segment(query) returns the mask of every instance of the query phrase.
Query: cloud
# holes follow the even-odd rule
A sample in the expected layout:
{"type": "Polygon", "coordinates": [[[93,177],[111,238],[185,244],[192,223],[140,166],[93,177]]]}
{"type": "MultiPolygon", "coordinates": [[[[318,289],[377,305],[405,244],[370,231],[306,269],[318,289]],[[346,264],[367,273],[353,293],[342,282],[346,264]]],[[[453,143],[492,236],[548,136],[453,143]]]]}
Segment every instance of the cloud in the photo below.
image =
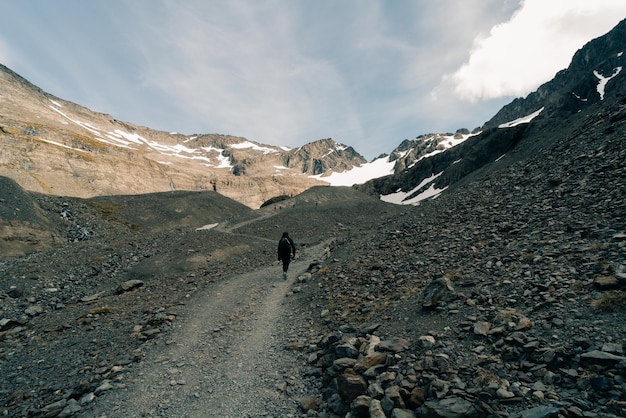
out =
{"type": "MultiPolygon", "coordinates": [[[[215,132],[235,134],[259,141],[280,142],[286,145],[302,142],[301,132],[316,132],[315,126],[335,126],[339,123],[336,113],[344,114],[341,123],[348,122],[355,129],[359,129],[342,78],[332,61],[316,57],[303,51],[298,43],[300,38],[307,30],[298,27],[299,17],[288,7],[278,7],[272,2],[241,2],[233,1],[216,6],[212,3],[202,2],[186,8],[175,7],[157,11],[158,16],[168,16],[159,22],[158,31],[150,30],[150,36],[129,36],[144,61],[141,79],[142,88],[160,91],[197,120],[204,118],[204,128],[215,132]]],[[[145,34],[148,29],[140,28],[137,33],[145,34]]],[[[153,18],[143,20],[153,24],[153,18]]]]}
{"type": "Polygon", "coordinates": [[[298,146],[317,139],[332,137],[371,157],[390,150],[402,140],[430,132],[446,132],[461,127],[472,128],[489,119],[508,99],[485,99],[523,93],[550,78],[567,64],[574,51],[590,38],[608,32],[623,13],[623,1],[503,0],[439,0],[431,2],[396,0],[389,2],[352,0],[304,2],[282,0],[178,1],[174,0],[148,1],[111,0],[105,3],[34,0],[30,2],[8,2],[0,32],[0,59],[14,70],[48,92],[120,119],[155,129],[185,133],[217,133],[235,135],[268,144],[298,146]],[[576,41],[569,52],[555,40],[563,37],[576,41]],[[458,97],[481,101],[480,106],[470,106],[458,97]],[[562,54],[561,62],[546,70],[558,52],[562,54]],[[607,23],[600,18],[601,11],[610,15],[607,23]]]}
{"type": "Polygon", "coordinates": [[[588,41],[604,34],[614,27],[626,14],[626,2],[619,0],[552,0],[548,2],[541,0],[525,0],[509,21],[494,26],[487,37],[477,37],[466,62],[454,72],[444,75],[441,83],[435,91],[436,96],[452,89],[454,94],[463,99],[473,101],[514,96],[524,96],[552,78],[557,72],[567,67],[574,53],[588,41]]]}

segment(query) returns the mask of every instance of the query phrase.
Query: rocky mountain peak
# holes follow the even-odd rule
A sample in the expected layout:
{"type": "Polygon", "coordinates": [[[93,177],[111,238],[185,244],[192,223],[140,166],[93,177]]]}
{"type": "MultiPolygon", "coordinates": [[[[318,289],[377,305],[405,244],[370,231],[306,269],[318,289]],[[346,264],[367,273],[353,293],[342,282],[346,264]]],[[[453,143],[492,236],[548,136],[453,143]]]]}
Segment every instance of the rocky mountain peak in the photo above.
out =
{"type": "Polygon", "coordinates": [[[290,151],[284,160],[287,167],[296,167],[304,173],[312,175],[325,174],[332,172],[340,172],[349,170],[368,161],[365,158],[355,151],[352,147],[341,144],[330,138],[311,142],[299,148],[290,151]]]}

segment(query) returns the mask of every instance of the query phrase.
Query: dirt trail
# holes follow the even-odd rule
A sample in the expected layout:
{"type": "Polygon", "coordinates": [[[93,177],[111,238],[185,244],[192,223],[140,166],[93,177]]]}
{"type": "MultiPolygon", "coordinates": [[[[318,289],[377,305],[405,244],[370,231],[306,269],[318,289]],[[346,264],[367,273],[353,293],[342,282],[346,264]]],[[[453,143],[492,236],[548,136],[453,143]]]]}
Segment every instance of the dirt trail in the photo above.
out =
{"type": "Polygon", "coordinates": [[[119,417],[125,416],[210,417],[249,417],[296,416],[298,387],[294,387],[299,369],[304,366],[293,352],[285,350],[285,344],[298,326],[285,305],[286,298],[296,278],[306,271],[311,262],[322,257],[327,244],[307,248],[291,266],[287,281],[281,279],[281,268],[279,264],[230,278],[194,296],[185,308],[185,312],[177,327],[168,338],[169,345],[154,348],[131,374],[137,379],[125,389],[112,391],[96,402],[95,416],[119,417]]]}

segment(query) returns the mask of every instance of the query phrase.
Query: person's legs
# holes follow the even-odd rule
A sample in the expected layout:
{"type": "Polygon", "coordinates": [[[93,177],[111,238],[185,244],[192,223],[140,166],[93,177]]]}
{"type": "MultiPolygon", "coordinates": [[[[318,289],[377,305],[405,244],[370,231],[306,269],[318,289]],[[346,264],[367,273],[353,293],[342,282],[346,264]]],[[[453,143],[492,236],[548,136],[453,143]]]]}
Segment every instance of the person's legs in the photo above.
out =
{"type": "Polygon", "coordinates": [[[287,277],[287,273],[290,262],[290,258],[289,257],[285,257],[282,259],[283,265],[283,278],[286,279],[287,277]]]}

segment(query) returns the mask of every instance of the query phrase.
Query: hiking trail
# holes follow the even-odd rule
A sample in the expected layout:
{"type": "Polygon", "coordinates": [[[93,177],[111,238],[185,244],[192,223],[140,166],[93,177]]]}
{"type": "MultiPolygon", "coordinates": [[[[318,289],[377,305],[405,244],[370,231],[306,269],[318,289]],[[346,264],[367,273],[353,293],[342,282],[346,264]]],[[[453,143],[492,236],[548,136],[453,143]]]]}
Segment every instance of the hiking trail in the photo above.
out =
{"type": "MultiPolygon", "coordinates": [[[[299,398],[307,395],[296,379],[305,365],[297,354],[284,348],[290,338],[296,336],[301,326],[288,309],[288,296],[297,278],[305,273],[311,262],[322,258],[328,243],[323,243],[299,250],[298,257],[290,266],[288,279],[283,281],[281,265],[276,262],[270,266],[231,277],[211,285],[189,299],[182,316],[174,322],[175,328],[168,337],[166,345],[156,346],[147,350],[145,359],[135,367],[132,373],[136,380],[129,383],[126,389],[112,391],[98,401],[90,416],[99,416],[236,417],[296,416],[299,398]]],[[[218,229],[232,233],[236,226],[218,229]]]]}

